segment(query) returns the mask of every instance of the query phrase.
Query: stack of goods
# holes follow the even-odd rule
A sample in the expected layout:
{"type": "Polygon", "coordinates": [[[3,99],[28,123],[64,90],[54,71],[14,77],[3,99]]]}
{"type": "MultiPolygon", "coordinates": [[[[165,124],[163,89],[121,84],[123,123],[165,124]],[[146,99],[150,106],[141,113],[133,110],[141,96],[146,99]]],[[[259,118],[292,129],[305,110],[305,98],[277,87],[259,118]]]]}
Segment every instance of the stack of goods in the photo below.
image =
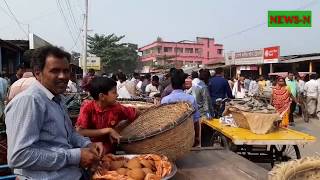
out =
{"type": "Polygon", "coordinates": [[[172,173],[173,169],[173,165],[169,162],[167,157],[153,154],[142,155],[138,155],[131,158],[127,156],[116,156],[109,154],[104,156],[98,169],[94,174],[92,179],[97,180],[155,180],[159,180],[167,177],[172,173]]]}
{"type": "Polygon", "coordinates": [[[139,101],[119,101],[120,103],[121,104],[125,106],[132,107],[133,107],[142,111],[142,110],[146,110],[150,108],[155,106],[155,104],[147,102],[139,101]]]}
{"type": "Polygon", "coordinates": [[[136,154],[148,154],[150,153],[166,155],[170,160],[175,160],[190,151],[194,142],[194,130],[192,116],[194,111],[191,105],[187,103],[175,103],[173,104],[166,104],[151,108],[147,110],[128,126],[120,132],[121,136],[122,147],[127,153],[136,154]]]}
{"type": "Polygon", "coordinates": [[[227,106],[224,115],[232,114],[232,116],[236,123],[238,127],[249,129],[254,133],[259,134],[265,134],[272,131],[276,129],[281,119],[279,115],[276,112],[274,107],[267,103],[253,98],[245,98],[243,99],[239,99],[231,101],[227,106]]]}
{"type": "Polygon", "coordinates": [[[268,174],[268,179],[271,180],[311,180],[320,179],[320,157],[306,157],[298,160],[294,160],[276,165],[268,174]]]}

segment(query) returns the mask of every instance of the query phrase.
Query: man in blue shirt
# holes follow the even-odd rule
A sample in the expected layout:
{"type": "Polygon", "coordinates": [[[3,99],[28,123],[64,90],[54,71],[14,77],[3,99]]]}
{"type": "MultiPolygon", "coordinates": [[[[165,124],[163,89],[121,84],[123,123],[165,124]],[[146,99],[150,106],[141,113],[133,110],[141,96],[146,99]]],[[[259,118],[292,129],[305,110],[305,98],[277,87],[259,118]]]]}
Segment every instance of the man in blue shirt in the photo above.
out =
{"type": "MultiPolygon", "coordinates": [[[[219,98],[223,98],[222,99],[229,97],[227,98],[233,98],[231,89],[228,82],[224,77],[223,69],[222,68],[218,68],[215,70],[216,74],[216,75],[209,80],[209,86],[208,84],[209,92],[210,96],[214,107],[215,107],[216,100],[219,98]]],[[[224,110],[224,106],[221,110],[222,112],[219,112],[219,114],[222,113],[224,110]]]]}
{"type": "Polygon", "coordinates": [[[189,102],[193,107],[195,111],[193,117],[195,132],[195,142],[194,146],[198,146],[200,142],[199,136],[200,122],[199,124],[200,115],[197,104],[195,98],[191,95],[187,94],[183,91],[184,89],[185,80],[188,76],[180,69],[176,70],[172,75],[171,79],[171,83],[173,90],[170,94],[166,96],[161,100],[161,104],[169,103],[182,102],[189,102]]]}
{"type": "Polygon", "coordinates": [[[103,147],[102,143],[93,143],[88,139],[78,134],[73,127],[64,104],[62,94],[66,89],[69,80],[70,74],[69,64],[70,60],[70,54],[56,47],[50,46],[41,48],[33,60],[32,64],[37,80],[34,85],[17,95],[8,105],[5,110],[6,118],[6,130],[8,142],[8,161],[9,167],[14,169],[14,173],[17,174],[19,179],[28,179],[75,180],[84,178],[82,168],[89,168],[93,165],[98,162],[103,153],[103,147]]]}

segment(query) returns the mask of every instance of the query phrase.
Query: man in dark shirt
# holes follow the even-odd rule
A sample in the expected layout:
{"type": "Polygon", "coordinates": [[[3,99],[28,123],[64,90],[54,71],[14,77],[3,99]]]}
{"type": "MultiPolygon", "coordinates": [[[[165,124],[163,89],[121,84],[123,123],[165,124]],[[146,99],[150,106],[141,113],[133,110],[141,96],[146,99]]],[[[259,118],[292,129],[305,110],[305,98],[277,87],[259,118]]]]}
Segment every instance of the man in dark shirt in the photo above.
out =
{"type": "Polygon", "coordinates": [[[14,75],[10,77],[10,84],[14,84],[13,83],[21,78],[22,78],[23,75],[25,71],[25,69],[23,65],[19,65],[17,68],[16,74],[14,74],[14,75]]]}
{"type": "MultiPolygon", "coordinates": [[[[219,98],[223,98],[222,99],[229,97],[227,98],[233,98],[232,94],[231,89],[228,82],[224,77],[223,70],[222,68],[218,68],[214,71],[216,71],[216,75],[209,80],[209,86],[208,84],[209,92],[210,96],[214,107],[215,107],[216,100],[219,98]]],[[[221,109],[224,110],[224,107],[221,109]]]]}

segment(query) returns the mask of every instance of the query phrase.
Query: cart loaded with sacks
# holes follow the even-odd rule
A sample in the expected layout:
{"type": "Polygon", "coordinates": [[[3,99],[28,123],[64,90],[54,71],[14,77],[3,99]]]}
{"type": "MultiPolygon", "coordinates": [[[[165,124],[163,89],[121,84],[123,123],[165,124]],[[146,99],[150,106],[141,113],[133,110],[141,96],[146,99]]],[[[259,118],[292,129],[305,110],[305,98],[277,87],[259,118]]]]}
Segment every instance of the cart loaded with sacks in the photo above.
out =
{"type": "Polygon", "coordinates": [[[271,163],[272,167],[275,164],[293,159],[300,159],[301,157],[299,149],[299,145],[304,145],[311,142],[315,142],[316,138],[310,135],[304,133],[280,126],[281,122],[281,118],[270,105],[261,103],[253,99],[233,101],[227,105],[223,117],[219,119],[202,119],[202,146],[210,147],[219,145],[224,148],[232,151],[254,162],[265,163],[271,163]]]}

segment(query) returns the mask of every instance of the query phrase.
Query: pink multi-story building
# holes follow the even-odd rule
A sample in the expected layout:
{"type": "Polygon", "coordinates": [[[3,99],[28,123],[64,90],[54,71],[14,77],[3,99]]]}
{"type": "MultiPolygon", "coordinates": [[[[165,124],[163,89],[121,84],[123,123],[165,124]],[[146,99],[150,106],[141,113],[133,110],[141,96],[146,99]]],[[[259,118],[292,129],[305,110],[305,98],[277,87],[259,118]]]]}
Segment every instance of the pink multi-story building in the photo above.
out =
{"type": "Polygon", "coordinates": [[[185,41],[187,40],[176,42],[171,42],[163,41],[159,38],[154,42],[143,47],[139,48],[139,52],[142,52],[141,61],[146,65],[159,65],[174,64],[179,66],[187,64],[213,64],[221,62],[223,59],[223,44],[216,44],[214,38],[197,37],[196,42],[190,41],[185,41]]]}

